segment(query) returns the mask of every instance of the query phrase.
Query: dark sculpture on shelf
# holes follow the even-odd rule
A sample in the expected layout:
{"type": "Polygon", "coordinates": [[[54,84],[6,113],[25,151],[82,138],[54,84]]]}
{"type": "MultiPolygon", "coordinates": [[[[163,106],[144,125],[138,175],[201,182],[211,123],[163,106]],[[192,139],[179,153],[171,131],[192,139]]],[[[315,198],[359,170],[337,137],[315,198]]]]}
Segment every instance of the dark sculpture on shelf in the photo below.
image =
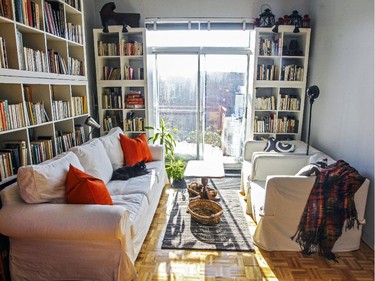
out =
{"type": "Polygon", "coordinates": [[[113,11],[116,7],[116,6],[114,2],[111,2],[104,4],[100,12],[101,19],[103,27],[103,32],[107,33],[109,32],[108,27],[110,25],[120,25],[124,26],[122,32],[128,32],[127,27],[129,26],[134,28],[139,26],[140,14],[134,13],[118,13],[113,11]]]}

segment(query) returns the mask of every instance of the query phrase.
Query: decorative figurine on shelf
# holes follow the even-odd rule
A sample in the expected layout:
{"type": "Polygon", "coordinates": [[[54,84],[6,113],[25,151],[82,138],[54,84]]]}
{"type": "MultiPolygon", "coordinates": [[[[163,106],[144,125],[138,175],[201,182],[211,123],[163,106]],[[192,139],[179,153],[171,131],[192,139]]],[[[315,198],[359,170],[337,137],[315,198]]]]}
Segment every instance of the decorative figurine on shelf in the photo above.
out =
{"type": "Polygon", "coordinates": [[[265,4],[264,5],[263,4],[261,8],[262,10],[263,6],[268,6],[269,8],[267,8],[259,15],[260,23],[259,27],[273,27],[275,24],[275,17],[272,13],[271,11],[269,5],[265,4]]]}
{"type": "Polygon", "coordinates": [[[108,27],[110,25],[122,25],[123,27],[122,33],[123,32],[128,32],[127,27],[139,27],[140,14],[134,13],[117,13],[113,11],[116,7],[116,6],[113,1],[108,3],[104,4],[100,12],[101,20],[103,27],[103,32],[107,33],[109,32],[108,27]]]}
{"type": "Polygon", "coordinates": [[[306,16],[305,14],[302,20],[302,27],[305,28],[310,28],[310,19],[309,15],[306,14],[306,16]]]}
{"type": "Polygon", "coordinates": [[[293,33],[299,33],[299,28],[302,27],[302,18],[299,14],[298,11],[294,10],[290,16],[289,14],[290,24],[295,26],[295,30],[294,28],[293,33]]]}
{"type": "Polygon", "coordinates": [[[283,19],[284,25],[290,25],[290,20],[288,15],[284,15],[283,19]]]}
{"type": "Polygon", "coordinates": [[[254,27],[259,27],[260,25],[260,19],[259,18],[255,18],[254,22],[253,23],[254,27]]]}

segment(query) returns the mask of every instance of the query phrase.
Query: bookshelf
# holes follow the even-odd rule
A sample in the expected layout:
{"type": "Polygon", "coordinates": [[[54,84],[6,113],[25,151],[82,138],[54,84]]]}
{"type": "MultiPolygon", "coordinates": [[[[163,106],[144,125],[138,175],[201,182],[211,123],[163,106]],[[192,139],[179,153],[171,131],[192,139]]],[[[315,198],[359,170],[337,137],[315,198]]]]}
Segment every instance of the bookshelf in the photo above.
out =
{"type": "Polygon", "coordinates": [[[86,141],[90,129],[83,125],[90,111],[89,107],[88,84],[86,72],[86,60],[84,31],[84,19],[81,0],[62,1],[36,0],[2,0],[0,7],[0,186],[15,179],[18,167],[23,165],[40,163],[68,150],[71,146],[78,145],[86,141]]]}
{"type": "Polygon", "coordinates": [[[97,89],[99,113],[99,121],[101,125],[101,135],[105,134],[113,127],[120,126],[128,136],[134,136],[140,133],[145,133],[145,124],[147,120],[146,107],[147,109],[147,89],[145,43],[145,34],[146,30],[143,28],[132,28],[126,33],[122,33],[122,26],[109,26],[109,33],[105,33],[100,29],[94,29],[94,42],[96,69],[97,89]]]}
{"type": "Polygon", "coordinates": [[[251,77],[250,82],[250,91],[251,107],[249,119],[252,120],[250,127],[248,138],[256,140],[266,139],[271,136],[281,140],[299,140],[301,136],[306,88],[306,81],[308,66],[310,35],[310,28],[300,28],[300,33],[293,33],[294,26],[279,26],[279,33],[272,32],[271,28],[256,28],[252,34],[251,43],[251,48],[254,54],[251,59],[252,69],[250,73],[251,77]]]}

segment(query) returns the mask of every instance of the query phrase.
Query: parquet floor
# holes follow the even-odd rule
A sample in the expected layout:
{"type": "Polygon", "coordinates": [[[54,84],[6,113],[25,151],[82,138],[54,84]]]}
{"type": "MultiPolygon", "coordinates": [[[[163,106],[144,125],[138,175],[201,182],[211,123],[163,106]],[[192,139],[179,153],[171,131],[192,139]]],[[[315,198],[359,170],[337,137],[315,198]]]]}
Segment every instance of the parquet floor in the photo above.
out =
{"type": "MultiPolygon", "coordinates": [[[[138,280],[242,280],[294,280],[298,281],[311,280],[328,280],[332,281],[345,280],[356,280],[361,281],[374,280],[374,251],[365,244],[361,244],[360,250],[347,253],[338,253],[338,263],[328,261],[317,255],[305,257],[299,252],[269,252],[256,248],[256,253],[235,252],[172,250],[162,250],[161,245],[168,218],[169,208],[174,190],[167,186],[164,190],[155,216],[141,251],[135,264],[138,274],[138,280]]],[[[250,232],[253,233],[256,224],[246,215],[250,232]]],[[[244,197],[239,194],[244,207],[244,197]]]]}

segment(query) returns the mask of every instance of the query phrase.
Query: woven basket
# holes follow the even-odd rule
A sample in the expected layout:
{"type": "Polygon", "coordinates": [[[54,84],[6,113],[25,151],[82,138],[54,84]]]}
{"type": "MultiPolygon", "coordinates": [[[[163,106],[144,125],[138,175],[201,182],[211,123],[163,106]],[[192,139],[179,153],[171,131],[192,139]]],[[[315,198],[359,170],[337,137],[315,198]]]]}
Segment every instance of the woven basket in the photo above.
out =
{"type": "Polygon", "coordinates": [[[223,213],[223,209],[220,204],[217,203],[211,200],[203,199],[197,199],[189,202],[188,206],[188,210],[191,216],[191,218],[200,223],[205,224],[216,224],[220,222],[223,213]]]}
{"type": "MultiPolygon", "coordinates": [[[[203,187],[203,185],[196,182],[193,182],[187,186],[188,192],[190,197],[195,197],[200,196],[200,192],[202,191],[203,187]]],[[[218,193],[216,189],[207,187],[208,191],[212,197],[216,197],[218,193]]]]}

